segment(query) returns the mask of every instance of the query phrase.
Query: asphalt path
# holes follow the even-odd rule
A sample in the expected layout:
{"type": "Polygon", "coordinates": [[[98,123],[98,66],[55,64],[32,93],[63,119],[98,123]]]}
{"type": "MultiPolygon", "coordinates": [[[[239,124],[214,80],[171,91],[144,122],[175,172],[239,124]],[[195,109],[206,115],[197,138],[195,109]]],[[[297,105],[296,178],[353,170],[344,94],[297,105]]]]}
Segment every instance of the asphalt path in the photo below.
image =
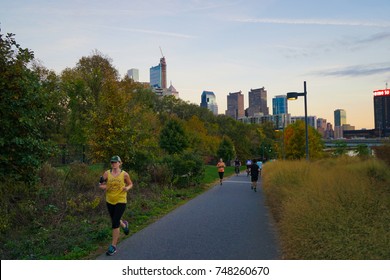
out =
{"type": "Polygon", "coordinates": [[[260,179],[256,193],[250,188],[250,179],[245,172],[225,179],[222,185],[216,185],[209,190],[186,203],[137,233],[119,243],[117,247],[117,253],[112,256],[100,255],[97,259],[130,260],[271,260],[280,258],[277,236],[272,224],[269,212],[265,205],[260,179]]]}

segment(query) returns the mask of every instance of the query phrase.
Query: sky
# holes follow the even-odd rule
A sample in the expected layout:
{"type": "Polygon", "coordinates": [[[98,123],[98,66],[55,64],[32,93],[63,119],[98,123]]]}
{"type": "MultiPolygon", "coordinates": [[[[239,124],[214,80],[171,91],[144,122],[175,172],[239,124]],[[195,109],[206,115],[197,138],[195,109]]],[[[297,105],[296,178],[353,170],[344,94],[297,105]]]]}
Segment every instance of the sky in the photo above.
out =
{"type": "MultiPolygon", "coordinates": [[[[269,109],[272,114],[272,97],[290,92],[303,92],[303,82],[307,83],[308,115],[326,119],[334,124],[334,109],[345,109],[348,123],[358,129],[374,129],[373,90],[386,88],[386,83],[390,83],[390,0],[329,0],[325,1],[307,0],[162,0],[116,0],[112,1],[90,0],[35,0],[0,0],[0,26],[2,34],[14,33],[17,42],[24,48],[29,48],[43,65],[59,74],[68,67],[73,68],[83,56],[89,56],[96,50],[112,59],[112,63],[122,78],[130,68],[140,69],[140,81],[149,82],[149,68],[158,65],[162,50],[167,62],[167,80],[173,84],[182,99],[199,105],[202,91],[207,90],[215,93],[220,113],[224,113],[227,106],[227,97],[230,92],[242,91],[244,95],[244,108],[248,107],[248,90],[264,87],[267,91],[269,109]]],[[[289,112],[293,116],[304,116],[304,99],[300,98],[294,101],[288,101],[289,112]]]]}

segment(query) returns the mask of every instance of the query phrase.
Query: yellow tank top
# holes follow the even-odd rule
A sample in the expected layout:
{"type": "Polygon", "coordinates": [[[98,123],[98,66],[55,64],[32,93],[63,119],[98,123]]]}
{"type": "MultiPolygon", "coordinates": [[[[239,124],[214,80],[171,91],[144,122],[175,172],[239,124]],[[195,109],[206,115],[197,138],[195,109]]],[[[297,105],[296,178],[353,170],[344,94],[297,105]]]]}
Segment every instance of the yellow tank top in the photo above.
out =
{"type": "Polygon", "coordinates": [[[112,175],[110,170],[107,171],[108,175],[107,181],[106,200],[107,202],[114,205],[118,203],[127,203],[127,192],[122,190],[125,185],[124,176],[125,171],[121,171],[120,175],[114,176],[112,175]]]}

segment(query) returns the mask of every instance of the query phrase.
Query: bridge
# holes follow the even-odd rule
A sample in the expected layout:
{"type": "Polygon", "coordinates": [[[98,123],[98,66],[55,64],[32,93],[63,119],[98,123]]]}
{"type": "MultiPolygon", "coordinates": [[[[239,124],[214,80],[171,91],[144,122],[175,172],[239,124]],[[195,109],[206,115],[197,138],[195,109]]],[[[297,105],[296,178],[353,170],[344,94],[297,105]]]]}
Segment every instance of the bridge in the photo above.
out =
{"type": "Polygon", "coordinates": [[[345,143],[348,148],[353,148],[357,147],[361,145],[365,145],[369,147],[370,148],[376,146],[380,146],[387,142],[390,142],[388,138],[356,138],[352,139],[328,139],[324,140],[325,149],[326,148],[332,148],[336,147],[340,145],[340,143],[345,143]]]}

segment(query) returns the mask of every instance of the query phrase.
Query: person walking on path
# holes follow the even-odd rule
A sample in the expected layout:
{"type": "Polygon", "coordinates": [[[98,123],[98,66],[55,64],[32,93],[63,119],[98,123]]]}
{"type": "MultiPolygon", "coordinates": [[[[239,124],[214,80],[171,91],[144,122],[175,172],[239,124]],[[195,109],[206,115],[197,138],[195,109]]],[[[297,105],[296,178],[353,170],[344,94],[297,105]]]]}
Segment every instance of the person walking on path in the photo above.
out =
{"type": "Polygon", "coordinates": [[[121,219],[124,213],[126,208],[127,198],[127,193],[133,186],[133,184],[128,173],[122,170],[121,169],[122,162],[119,156],[113,156],[110,161],[111,165],[111,169],[104,172],[103,176],[101,177],[99,187],[105,191],[106,201],[107,208],[111,219],[112,227],[112,242],[107,251],[106,254],[111,256],[116,253],[116,249],[120,234],[120,226],[123,229],[125,234],[128,235],[129,233],[128,222],[121,219]]]}
{"type": "Polygon", "coordinates": [[[253,160],[250,168],[251,176],[251,189],[253,189],[256,193],[257,189],[257,185],[260,169],[256,162],[256,160],[253,160]]]}
{"type": "Polygon", "coordinates": [[[217,165],[220,181],[220,185],[222,185],[223,178],[224,174],[224,168],[226,167],[225,163],[224,163],[222,158],[221,157],[217,165]]]}
{"type": "Polygon", "coordinates": [[[237,158],[236,158],[234,162],[235,166],[235,171],[237,177],[240,172],[241,161],[237,158]]]}

